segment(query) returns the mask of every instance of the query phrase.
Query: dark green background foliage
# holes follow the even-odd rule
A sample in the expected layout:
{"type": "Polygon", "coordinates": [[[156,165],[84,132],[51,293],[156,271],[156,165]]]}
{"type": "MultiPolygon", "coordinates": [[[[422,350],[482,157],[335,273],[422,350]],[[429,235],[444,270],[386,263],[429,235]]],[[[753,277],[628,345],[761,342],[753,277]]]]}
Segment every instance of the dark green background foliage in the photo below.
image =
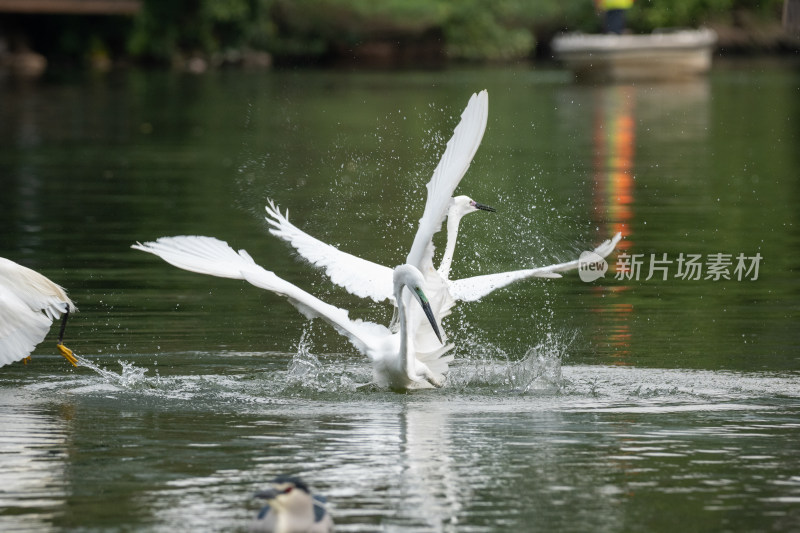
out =
{"type": "MultiPolygon", "coordinates": [[[[28,32],[34,48],[49,56],[61,56],[80,61],[101,54],[114,58],[129,57],[137,61],[167,63],[186,56],[223,54],[232,50],[250,49],[267,51],[280,60],[322,62],[366,43],[386,41],[394,44],[415,43],[428,39],[447,59],[478,61],[529,58],[541,43],[559,31],[598,31],[601,25],[592,0],[566,2],[560,0],[385,0],[378,2],[367,0],[143,0],[143,9],[133,17],[64,17],[18,17],[0,26],[18,25],[28,32]]],[[[711,23],[735,24],[737,14],[746,13],[751,20],[778,20],[783,0],[672,0],[665,2],[638,0],[629,15],[629,24],[635,32],[647,32],[659,27],[694,26],[711,23]]]]}

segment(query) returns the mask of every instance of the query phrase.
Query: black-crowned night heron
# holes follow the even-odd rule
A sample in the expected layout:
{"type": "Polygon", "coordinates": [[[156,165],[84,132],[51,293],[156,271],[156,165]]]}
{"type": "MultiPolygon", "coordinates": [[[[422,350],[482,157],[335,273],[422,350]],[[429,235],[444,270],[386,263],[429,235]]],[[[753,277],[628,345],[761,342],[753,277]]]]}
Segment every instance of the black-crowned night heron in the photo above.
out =
{"type": "Polygon", "coordinates": [[[290,476],[278,476],[270,482],[271,488],[259,492],[254,496],[267,500],[267,504],[260,511],[250,530],[255,533],[328,533],[333,531],[333,521],[325,506],[325,499],[317,495],[312,495],[307,485],[298,478],[290,476]]]}
{"type": "Polygon", "coordinates": [[[19,360],[27,361],[32,351],[45,337],[55,319],[62,317],[62,323],[57,345],[60,353],[76,367],[77,361],[72,352],[62,344],[63,336],[68,315],[78,310],[61,287],[35,271],[4,258],[0,258],[0,366],[19,360]]]}

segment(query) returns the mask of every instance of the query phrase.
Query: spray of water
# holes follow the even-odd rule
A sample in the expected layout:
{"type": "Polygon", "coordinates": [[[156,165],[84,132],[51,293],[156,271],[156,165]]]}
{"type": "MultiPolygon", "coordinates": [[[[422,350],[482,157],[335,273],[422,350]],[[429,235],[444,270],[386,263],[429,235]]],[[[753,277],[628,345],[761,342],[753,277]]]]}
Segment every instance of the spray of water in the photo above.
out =
{"type": "Polygon", "coordinates": [[[286,373],[285,390],[289,390],[297,388],[305,390],[309,389],[318,392],[352,392],[359,388],[359,381],[369,381],[369,376],[352,372],[356,369],[338,360],[327,364],[322,362],[316,355],[311,352],[310,328],[305,328],[297,344],[296,351],[286,373]]]}
{"type": "Polygon", "coordinates": [[[117,373],[97,365],[93,362],[79,355],[75,355],[78,361],[80,366],[88,368],[100,375],[106,382],[118,385],[125,388],[132,388],[136,386],[144,385],[148,384],[150,379],[145,375],[149,369],[137,367],[132,363],[119,360],[118,362],[121,367],[121,372],[117,373]]]}
{"type": "Polygon", "coordinates": [[[546,333],[542,340],[528,349],[521,358],[517,358],[498,347],[488,343],[478,346],[470,358],[457,363],[452,369],[448,377],[448,386],[458,390],[489,388],[494,391],[506,393],[557,393],[562,391],[565,385],[565,381],[562,375],[562,363],[576,337],[574,332],[546,333]]]}

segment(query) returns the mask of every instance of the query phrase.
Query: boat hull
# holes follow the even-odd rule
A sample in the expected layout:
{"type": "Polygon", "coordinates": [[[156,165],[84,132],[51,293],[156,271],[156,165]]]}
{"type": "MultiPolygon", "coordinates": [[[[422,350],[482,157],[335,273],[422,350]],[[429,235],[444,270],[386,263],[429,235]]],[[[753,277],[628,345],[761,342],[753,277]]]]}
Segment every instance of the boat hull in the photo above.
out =
{"type": "Polygon", "coordinates": [[[651,33],[647,35],[614,35],[570,34],[556,37],[551,45],[556,57],[580,79],[618,81],[687,79],[708,73],[712,64],[712,52],[717,39],[715,31],[706,29],[651,33]]]}

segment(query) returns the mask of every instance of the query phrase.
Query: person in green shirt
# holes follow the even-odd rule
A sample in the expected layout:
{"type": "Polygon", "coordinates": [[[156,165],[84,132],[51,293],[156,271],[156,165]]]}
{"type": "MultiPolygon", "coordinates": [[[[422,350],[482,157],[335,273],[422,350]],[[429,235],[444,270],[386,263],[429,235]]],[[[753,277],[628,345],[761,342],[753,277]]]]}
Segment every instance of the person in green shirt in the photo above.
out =
{"type": "Polygon", "coordinates": [[[596,7],[604,13],[604,29],[606,33],[622,34],[625,30],[625,17],[626,11],[632,7],[634,0],[595,0],[596,7]]]}

